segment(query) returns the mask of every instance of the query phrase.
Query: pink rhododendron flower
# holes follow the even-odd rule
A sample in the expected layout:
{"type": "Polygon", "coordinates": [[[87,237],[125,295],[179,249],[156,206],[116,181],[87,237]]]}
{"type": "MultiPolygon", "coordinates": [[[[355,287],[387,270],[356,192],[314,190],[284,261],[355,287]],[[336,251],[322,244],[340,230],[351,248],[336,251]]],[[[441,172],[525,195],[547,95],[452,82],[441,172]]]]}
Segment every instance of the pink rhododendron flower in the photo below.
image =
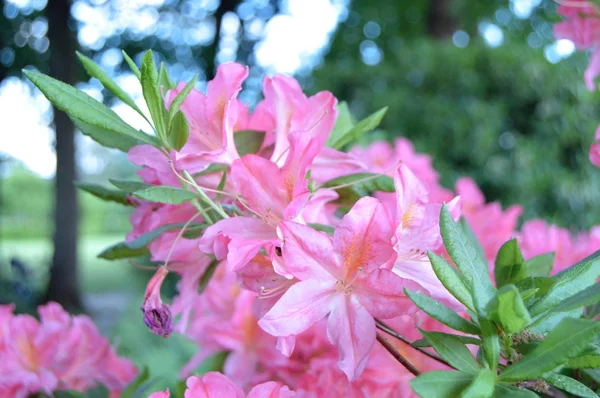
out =
{"type": "Polygon", "coordinates": [[[388,270],[380,268],[391,256],[393,252],[391,241],[392,232],[390,222],[380,202],[373,198],[366,197],[359,200],[336,228],[333,239],[304,225],[289,221],[282,223],[279,227],[284,240],[283,254],[286,270],[300,281],[290,287],[268,313],[259,321],[259,325],[270,334],[283,337],[302,333],[322,318],[328,317],[328,335],[331,342],[337,346],[340,354],[340,367],[351,381],[357,378],[363,370],[375,340],[375,325],[373,317],[388,318],[414,310],[409,298],[404,296],[403,287],[418,290],[415,285],[398,277],[388,270]]]}
{"type": "Polygon", "coordinates": [[[578,50],[585,50],[592,49],[592,54],[589,65],[584,74],[586,85],[591,92],[596,89],[595,79],[600,73],[600,55],[599,51],[600,33],[600,14],[596,6],[585,0],[574,0],[567,4],[561,4],[558,8],[558,13],[567,19],[554,25],[554,36],[558,39],[567,39],[572,41],[578,50]]]}
{"type": "Polygon", "coordinates": [[[2,321],[0,340],[0,391],[8,397],[24,397],[40,392],[50,394],[57,389],[71,389],[84,392],[98,384],[103,384],[110,391],[116,394],[135,378],[137,370],[131,361],[118,357],[106,339],[101,336],[89,317],[85,316],[70,316],[57,303],[50,303],[38,308],[41,320],[39,321],[29,315],[12,315],[12,307],[0,306],[2,321]]]}

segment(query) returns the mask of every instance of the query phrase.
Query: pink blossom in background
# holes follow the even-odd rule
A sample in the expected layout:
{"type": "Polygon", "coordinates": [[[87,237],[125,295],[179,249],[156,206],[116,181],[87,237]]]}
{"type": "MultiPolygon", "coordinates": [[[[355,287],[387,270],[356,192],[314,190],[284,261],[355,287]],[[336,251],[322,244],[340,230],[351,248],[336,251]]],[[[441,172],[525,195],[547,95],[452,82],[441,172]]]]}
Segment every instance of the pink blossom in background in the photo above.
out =
{"type": "Polygon", "coordinates": [[[12,315],[12,306],[0,306],[2,321],[0,341],[0,392],[7,397],[24,398],[39,392],[50,394],[55,390],[70,389],[85,392],[101,383],[112,393],[116,394],[127,386],[136,376],[137,370],[132,361],[117,356],[107,340],[101,336],[89,317],[85,316],[70,316],[55,302],[38,307],[40,321],[29,315],[12,315]]]}
{"type": "Polygon", "coordinates": [[[519,217],[522,213],[522,208],[518,205],[511,206],[503,211],[501,204],[497,202],[486,203],[484,195],[476,184],[472,179],[464,177],[459,179],[456,184],[456,193],[461,196],[463,214],[471,228],[481,244],[487,260],[492,265],[496,257],[498,251],[502,245],[516,235],[516,229],[519,217]]]}
{"type": "Polygon", "coordinates": [[[596,129],[595,136],[595,142],[590,146],[589,157],[591,163],[598,167],[600,167],[600,126],[596,129]]]}

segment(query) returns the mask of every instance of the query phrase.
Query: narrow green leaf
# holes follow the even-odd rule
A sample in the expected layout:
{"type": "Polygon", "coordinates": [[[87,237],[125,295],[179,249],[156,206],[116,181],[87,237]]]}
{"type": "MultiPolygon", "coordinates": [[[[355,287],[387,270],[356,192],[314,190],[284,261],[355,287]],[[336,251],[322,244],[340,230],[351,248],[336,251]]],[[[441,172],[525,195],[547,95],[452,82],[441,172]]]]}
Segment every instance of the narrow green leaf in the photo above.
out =
{"type": "Polygon", "coordinates": [[[504,381],[516,381],[536,378],[575,357],[585,350],[589,343],[597,336],[600,331],[600,322],[582,319],[566,318],[561,321],[534,350],[523,358],[518,362],[506,368],[500,376],[500,379],[504,381]]]}
{"type": "Polygon", "coordinates": [[[530,310],[531,315],[536,316],[548,310],[563,300],[588,287],[594,284],[600,275],[600,251],[598,251],[584,259],[577,264],[557,274],[552,277],[556,282],[544,296],[538,301],[534,305],[530,310]]]}
{"type": "Polygon", "coordinates": [[[136,378],[121,392],[120,397],[123,398],[132,398],[134,393],[139,386],[149,378],[149,370],[146,365],[136,378]]]}
{"type": "Polygon", "coordinates": [[[185,145],[188,139],[189,135],[189,126],[186,118],[183,112],[179,111],[174,118],[169,128],[168,137],[168,142],[170,147],[178,151],[185,145]]]}
{"type": "Polygon", "coordinates": [[[510,333],[518,333],[531,321],[531,317],[521,297],[517,288],[513,285],[506,285],[497,291],[495,296],[489,303],[486,309],[489,318],[500,324],[504,331],[510,333]]]}
{"type": "Polygon", "coordinates": [[[167,90],[169,90],[175,88],[175,84],[172,82],[170,78],[167,70],[163,62],[162,61],[159,70],[158,78],[159,88],[162,87],[164,91],[165,94],[167,90]]]}
{"type": "Polygon", "coordinates": [[[109,182],[116,187],[124,192],[133,193],[137,191],[147,189],[155,186],[138,181],[129,181],[125,180],[109,179],[109,182]]]}
{"type": "Polygon", "coordinates": [[[209,264],[207,268],[201,276],[199,281],[198,294],[202,294],[204,292],[216,270],[220,262],[216,260],[214,260],[209,264]]]}
{"type": "Polygon", "coordinates": [[[337,106],[338,116],[335,124],[333,129],[330,134],[326,143],[326,146],[333,147],[333,144],[339,140],[342,136],[353,128],[355,124],[349,109],[348,105],[345,101],[341,101],[337,106]]]}
{"type": "Polygon", "coordinates": [[[118,149],[124,152],[128,152],[133,147],[142,143],[138,140],[127,135],[124,135],[111,130],[96,126],[91,125],[75,118],[71,118],[73,122],[79,131],[93,139],[93,140],[106,147],[118,149]]]}
{"type": "Polygon", "coordinates": [[[591,369],[600,368],[600,355],[584,355],[579,357],[573,358],[568,361],[565,366],[568,368],[577,369],[591,369]]]}
{"type": "Polygon", "coordinates": [[[380,175],[373,173],[358,173],[354,174],[343,176],[330,180],[321,185],[325,188],[334,188],[340,186],[345,186],[337,192],[341,195],[347,190],[350,190],[352,194],[356,195],[359,197],[365,196],[375,191],[390,192],[395,192],[395,188],[393,180],[391,177],[384,175],[380,175]]]}
{"type": "Polygon", "coordinates": [[[202,236],[208,225],[206,224],[193,224],[189,226],[188,226],[182,235],[183,238],[188,239],[195,239],[201,236],[202,236]]]}
{"type": "Polygon", "coordinates": [[[583,384],[572,378],[567,376],[551,372],[546,374],[541,377],[551,385],[557,388],[579,397],[588,398],[598,398],[598,395],[593,391],[583,384]]]}
{"type": "Polygon", "coordinates": [[[461,393],[461,398],[488,398],[492,397],[494,390],[496,378],[496,374],[490,370],[485,368],[479,370],[479,372],[475,378],[467,388],[461,393]]]}
{"type": "Polygon", "coordinates": [[[555,252],[550,252],[552,253],[547,253],[536,256],[529,259],[525,262],[525,268],[527,276],[536,277],[545,277],[549,276],[554,264],[555,252]]]}
{"type": "Polygon", "coordinates": [[[118,203],[125,205],[132,206],[133,204],[129,200],[129,195],[123,191],[111,189],[100,185],[88,183],[76,182],[74,183],[78,188],[95,196],[101,199],[106,201],[110,201],[118,203]]]}
{"type": "Polygon", "coordinates": [[[131,70],[136,76],[141,82],[141,73],[139,69],[135,63],[124,50],[122,52],[125,60],[129,66],[131,70]]]}
{"type": "Polygon", "coordinates": [[[229,169],[228,168],[228,166],[224,164],[219,164],[216,163],[212,164],[204,170],[200,172],[194,174],[193,177],[198,177],[209,174],[225,170],[229,169]]]}
{"type": "Polygon", "coordinates": [[[481,336],[483,340],[483,346],[482,344],[483,353],[489,368],[496,371],[500,356],[500,346],[498,332],[495,325],[487,318],[480,318],[479,323],[481,330],[481,336]]]}
{"type": "Polygon", "coordinates": [[[496,258],[494,271],[496,286],[499,288],[503,286],[516,283],[525,278],[526,276],[525,262],[518,243],[516,239],[511,239],[500,248],[496,258]]]}
{"type": "Polygon", "coordinates": [[[482,246],[479,240],[470,226],[464,216],[460,218],[459,223],[465,235],[468,239],[471,244],[475,249],[478,255],[482,259],[486,259],[486,256],[482,246]]]}
{"type": "Polygon", "coordinates": [[[470,334],[478,334],[479,330],[477,326],[471,322],[463,318],[454,311],[436,300],[419,292],[412,292],[405,289],[406,294],[415,304],[419,308],[433,318],[454,329],[470,334]]]}
{"type": "Polygon", "coordinates": [[[489,275],[488,265],[485,259],[481,259],[476,250],[471,244],[460,226],[456,223],[445,205],[443,204],[440,217],[440,229],[444,244],[451,257],[458,267],[461,272],[467,279],[471,292],[475,308],[480,316],[483,312],[487,304],[493,296],[495,289],[492,284],[489,275]]]}
{"type": "Polygon", "coordinates": [[[421,330],[422,335],[427,338],[437,353],[451,365],[458,370],[471,374],[477,374],[481,368],[467,347],[457,338],[453,335],[435,332],[429,332],[421,330]]]}
{"type": "Polygon", "coordinates": [[[184,225],[184,223],[177,223],[173,224],[169,224],[161,226],[153,230],[143,234],[136,239],[128,242],[121,242],[106,249],[98,255],[98,258],[102,258],[108,260],[137,257],[148,254],[147,245],[156,239],[165,232],[176,229],[181,229],[184,225]]]}
{"type": "Polygon", "coordinates": [[[89,75],[99,80],[101,84],[118,98],[141,115],[145,117],[142,111],[138,107],[130,96],[119,86],[113,81],[103,69],[89,58],[76,51],[76,53],[80,61],[89,75]]]}
{"type": "Polygon", "coordinates": [[[495,388],[493,398],[539,398],[539,395],[532,391],[525,389],[504,385],[498,384],[495,388]]]}
{"type": "Polygon", "coordinates": [[[152,187],[134,192],[134,196],[144,200],[147,200],[153,202],[176,204],[175,205],[183,203],[197,197],[195,193],[185,190],[167,186],[152,186],[152,187]]]}
{"type": "MultiPolygon", "coordinates": [[[[52,395],[53,398],[85,398],[88,396],[83,393],[76,390],[57,390],[59,391],[55,391],[52,395]]],[[[37,397],[39,395],[30,395],[33,397],[37,397]]],[[[39,396],[45,397],[45,395],[41,395],[39,396]]]]}
{"type": "Polygon", "coordinates": [[[535,325],[546,319],[553,313],[566,312],[571,311],[600,302],[600,284],[595,284],[565,299],[557,304],[546,312],[537,317],[531,322],[531,326],[535,325]]]}
{"type": "Polygon", "coordinates": [[[169,124],[171,124],[174,119],[176,114],[180,111],[180,108],[183,103],[188,95],[194,87],[198,76],[197,73],[175,97],[171,103],[169,109],[169,124]]]}
{"type": "Polygon", "coordinates": [[[378,126],[388,110],[388,107],[384,107],[359,122],[349,130],[339,136],[339,137],[336,141],[331,143],[331,146],[335,149],[340,149],[350,143],[355,142],[363,135],[368,132],[374,130],[378,126]]]}
{"type": "Polygon", "coordinates": [[[314,229],[318,231],[324,232],[331,236],[333,236],[334,230],[334,228],[328,225],[321,224],[315,223],[309,223],[308,225],[314,229]]]}
{"type": "Polygon", "coordinates": [[[155,127],[159,137],[166,137],[166,126],[164,118],[164,109],[163,100],[158,87],[158,73],[153,58],[152,50],[148,50],[143,56],[141,72],[141,82],[143,95],[147,105],[155,127]]]}
{"type": "Polygon", "coordinates": [[[220,192],[223,192],[227,179],[227,170],[225,170],[217,187],[217,191],[221,191],[217,193],[217,203],[220,203],[221,201],[222,193],[220,192]]]}
{"type": "Polygon", "coordinates": [[[428,250],[428,256],[435,274],[445,288],[459,301],[472,311],[474,310],[472,298],[470,293],[462,278],[458,273],[456,269],[446,262],[443,258],[428,250]]]}
{"type": "MultiPolygon", "coordinates": [[[[479,339],[467,336],[457,335],[452,335],[462,343],[468,345],[481,345],[482,341],[479,339]]],[[[411,344],[414,347],[431,347],[431,343],[425,338],[423,338],[416,341],[411,344]]],[[[446,334],[448,333],[437,332],[442,334],[446,334]]]]}
{"type": "Polygon", "coordinates": [[[414,392],[423,398],[457,398],[463,390],[470,384],[473,379],[473,375],[462,372],[452,371],[431,371],[420,375],[414,379],[410,381],[410,385],[414,392]]]}
{"type": "Polygon", "coordinates": [[[23,72],[57,108],[65,112],[72,118],[87,124],[130,137],[148,144],[156,146],[157,144],[155,137],[142,133],[136,130],[123,121],[116,113],[84,92],[78,90],[74,87],[64,83],[38,72],[25,70],[23,72]]]}
{"type": "Polygon", "coordinates": [[[234,140],[237,151],[240,157],[249,154],[253,154],[257,153],[260,149],[263,143],[265,136],[265,132],[261,131],[251,130],[242,130],[234,133],[234,140]]]}

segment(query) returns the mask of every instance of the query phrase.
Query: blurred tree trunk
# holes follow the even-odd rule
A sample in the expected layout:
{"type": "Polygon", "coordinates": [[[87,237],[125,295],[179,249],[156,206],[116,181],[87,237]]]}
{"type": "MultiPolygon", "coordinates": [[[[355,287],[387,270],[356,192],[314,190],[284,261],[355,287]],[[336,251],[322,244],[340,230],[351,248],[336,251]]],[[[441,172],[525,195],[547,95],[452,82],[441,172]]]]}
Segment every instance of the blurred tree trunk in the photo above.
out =
{"type": "Polygon", "coordinates": [[[432,38],[441,39],[451,37],[457,29],[457,23],[456,19],[452,13],[451,6],[452,8],[452,0],[430,0],[428,9],[426,26],[427,32],[432,38]]]}
{"type": "MultiPolygon", "coordinates": [[[[78,213],[77,193],[73,182],[76,178],[74,130],[74,125],[66,114],[54,108],[55,138],[55,145],[57,162],[55,182],[54,243],[54,252],[50,272],[49,285],[43,301],[56,301],[68,310],[77,311],[82,309],[82,304],[78,281],[77,255],[78,213]]],[[[71,84],[75,83],[77,61],[75,57],[76,39],[68,26],[71,4],[70,0],[51,0],[46,9],[48,20],[48,37],[50,41],[50,60],[49,71],[51,76],[61,81],[71,84]]]]}
{"type": "Polygon", "coordinates": [[[204,49],[203,54],[203,58],[206,64],[205,74],[207,82],[215,77],[217,62],[216,58],[219,48],[222,23],[223,16],[228,12],[235,12],[236,7],[242,1],[238,0],[221,0],[219,6],[214,14],[215,24],[215,37],[212,44],[204,49]]]}

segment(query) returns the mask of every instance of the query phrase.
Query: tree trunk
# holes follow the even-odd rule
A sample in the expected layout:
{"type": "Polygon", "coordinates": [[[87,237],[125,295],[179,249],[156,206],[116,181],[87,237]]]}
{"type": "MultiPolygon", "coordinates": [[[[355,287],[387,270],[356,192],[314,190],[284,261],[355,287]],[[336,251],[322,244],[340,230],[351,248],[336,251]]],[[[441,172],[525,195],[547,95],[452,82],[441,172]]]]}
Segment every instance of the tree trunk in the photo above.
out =
{"type": "Polygon", "coordinates": [[[238,0],[221,0],[219,6],[213,16],[215,20],[215,37],[213,42],[202,51],[202,56],[204,59],[206,67],[205,72],[207,81],[212,80],[215,76],[217,64],[216,57],[218,53],[219,49],[221,31],[222,19],[227,12],[234,12],[236,7],[241,2],[238,0]]]}
{"type": "Polygon", "coordinates": [[[451,37],[457,28],[457,24],[456,20],[452,14],[451,6],[452,0],[430,0],[427,16],[427,32],[432,38],[441,39],[451,37]]]}
{"type": "MultiPolygon", "coordinates": [[[[78,281],[77,252],[78,214],[77,193],[73,182],[76,178],[74,130],[74,125],[66,114],[54,108],[55,138],[55,144],[57,163],[55,180],[54,243],[54,250],[48,288],[43,301],[56,301],[70,311],[81,311],[82,305],[78,281]]],[[[77,61],[75,57],[76,40],[68,25],[71,4],[69,0],[52,0],[48,5],[46,10],[48,19],[48,37],[50,41],[50,60],[49,71],[51,76],[61,81],[71,84],[75,83],[77,61]]]]}

